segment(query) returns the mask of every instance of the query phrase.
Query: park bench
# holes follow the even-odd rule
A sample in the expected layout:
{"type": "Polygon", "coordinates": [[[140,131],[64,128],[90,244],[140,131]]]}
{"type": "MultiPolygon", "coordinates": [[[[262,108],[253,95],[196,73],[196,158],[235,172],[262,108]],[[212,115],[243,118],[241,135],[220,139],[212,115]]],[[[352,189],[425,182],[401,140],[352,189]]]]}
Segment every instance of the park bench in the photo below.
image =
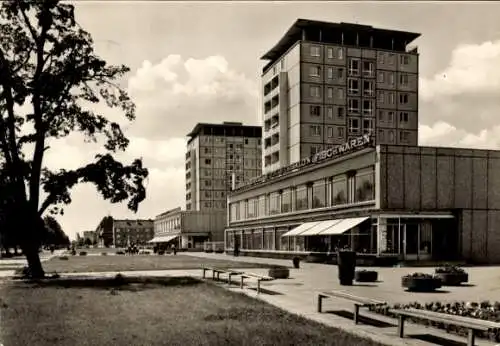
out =
{"type": "Polygon", "coordinates": [[[477,331],[487,332],[491,329],[500,328],[500,323],[468,317],[466,317],[418,309],[411,308],[409,309],[391,309],[390,312],[398,316],[398,334],[400,338],[404,338],[404,323],[407,317],[411,317],[434,322],[442,323],[464,328],[468,330],[468,337],[467,346],[475,346],[475,337],[477,331]]]}
{"type": "Polygon", "coordinates": [[[232,276],[239,275],[243,274],[240,272],[233,271],[228,269],[224,269],[213,267],[207,267],[203,266],[202,269],[203,272],[202,277],[204,280],[206,276],[206,271],[212,271],[212,279],[215,280],[219,281],[220,279],[220,274],[227,274],[228,276],[228,285],[231,285],[232,281],[231,280],[232,276]]]}
{"type": "Polygon", "coordinates": [[[359,311],[360,307],[371,307],[380,305],[384,305],[387,303],[385,302],[369,298],[361,297],[342,291],[332,290],[334,291],[322,292],[318,293],[317,310],[320,314],[322,311],[322,303],[323,299],[330,298],[341,298],[350,301],[354,303],[353,319],[355,324],[358,324],[359,320],[359,311]]]}
{"type": "Polygon", "coordinates": [[[244,283],[244,279],[256,279],[257,283],[257,292],[259,295],[260,291],[260,287],[261,281],[270,281],[274,280],[272,277],[268,276],[255,274],[253,273],[249,273],[245,272],[240,274],[241,281],[240,284],[241,289],[243,289],[244,283]]]}

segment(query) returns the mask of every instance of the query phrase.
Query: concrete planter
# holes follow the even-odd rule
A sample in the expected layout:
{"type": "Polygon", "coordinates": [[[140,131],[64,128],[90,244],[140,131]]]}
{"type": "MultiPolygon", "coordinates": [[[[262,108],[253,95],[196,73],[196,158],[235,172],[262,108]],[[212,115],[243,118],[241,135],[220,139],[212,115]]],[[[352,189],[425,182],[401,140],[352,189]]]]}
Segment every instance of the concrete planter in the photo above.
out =
{"type": "Polygon", "coordinates": [[[432,292],[442,287],[441,279],[436,277],[430,276],[403,276],[402,279],[402,287],[406,288],[408,291],[415,292],[432,292]]]}
{"type": "Polygon", "coordinates": [[[289,269],[284,267],[274,267],[269,269],[268,276],[269,276],[275,279],[285,279],[289,278],[289,269]]]}
{"type": "Polygon", "coordinates": [[[376,282],[378,279],[378,272],[374,271],[360,270],[362,271],[356,271],[355,274],[355,281],[360,282],[376,282]]]}
{"type": "Polygon", "coordinates": [[[443,286],[458,286],[464,283],[468,282],[468,274],[466,273],[450,272],[452,273],[436,273],[435,276],[439,278],[440,278],[441,281],[443,286]]]}

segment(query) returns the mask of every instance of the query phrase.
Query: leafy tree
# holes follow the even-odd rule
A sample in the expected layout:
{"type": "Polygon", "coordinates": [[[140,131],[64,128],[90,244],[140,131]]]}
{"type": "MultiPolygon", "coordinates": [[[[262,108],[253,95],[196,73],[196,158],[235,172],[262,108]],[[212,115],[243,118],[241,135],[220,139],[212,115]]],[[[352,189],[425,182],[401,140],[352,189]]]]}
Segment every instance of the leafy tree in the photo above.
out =
{"type": "Polygon", "coordinates": [[[57,220],[51,215],[44,216],[44,221],[46,229],[46,235],[43,240],[44,245],[68,246],[70,243],[69,237],[65,233],[57,220]]]}
{"type": "Polygon", "coordinates": [[[124,66],[112,66],[94,53],[92,37],[76,22],[73,5],[53,0],[38,1],[18,0],[3,2],[0,8],[0,145],[2,170],[10,193],[8,208],[4,212],[4,218],[16,220],[16,237],[27,259],[31,275],[36,278],[43,277],[44,273],[38,254],[44,227],[43,216],[45,212],[62,213],[62,206],[71,202],[71,189],[79,183],[92,182],[105,199],[114,203],[128,201],[128,208],[135,212],[146,194],[143,183],[149,174],[139,158],[127,166],[115,160],[114,153],[125,150],[129,142],[122,132],[119,125],[92,109],[92,104],[104,102],[110,107],[120,108],[131,122],[135,117],[135,107],[126,92],[119,85],[120,79],[130,70],[124,66]],[[44,154],[50,149],[48,139],[59,139],[75,132],[83,133],[87,139],[95,142],[99,139],[105,140],[103,153],[96,156],[94,161],[74,170],[50,170],[43,165],[44,154]],[[42,202],[40,195],[41,188],[48,195],[42,202]],[[28,155],[26,145],[32,145],[33,153],[28,155]],[[19,110],[20,106],[30,109],[22,115],[19,110]]]}

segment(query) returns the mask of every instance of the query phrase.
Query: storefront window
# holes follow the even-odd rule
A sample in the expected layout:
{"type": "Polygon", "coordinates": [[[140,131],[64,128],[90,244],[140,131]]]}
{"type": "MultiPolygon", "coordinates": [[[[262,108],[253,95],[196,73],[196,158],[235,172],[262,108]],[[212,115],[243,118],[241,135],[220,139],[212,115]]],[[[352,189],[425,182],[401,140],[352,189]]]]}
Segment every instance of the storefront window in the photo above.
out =
{"type": "Polygon", "coordinates": [[[346,204],[347,202],[347,183],[345,178],[341,178],[337,179],[332,180],[332,206],[346,204]]]}
{"type": "Polygon", "coordinates": [[[374,171],[371,172],[363,173],[356,175],[356,197],[355,202],[371,201],[375,199],[374,180],[374,171]]]}
{"type": "Polygon", "coordinates": [[[295,210],[299,211],[308,209],[307,188],[305,185],[302,185],[298,187],[297,186],[296,191],[295,210]]]}
{"type": "Polygon", "coordinates": [[[251,198],[253,199],[249,199],[248,202],[247,218],[255,218],[257,213],[257,198],[251,198]]]}
{"type": "Polygon", "coordinates": [[[281,198],[281,212],[284,213],[291,212],[292,210],[292,194],[291,189],[286,189],[284,190],[283,190],[281,198]]]}
{"type": "Polygon", "coordinates": [[[227,231],[226,234],[226,248],[232,249],[233,247],[234,249],[234,231],[227,231]]]}
{"type": "Polygon", "coordinates": [[[272,192],[274,193],[270,193],[269,197],[270,201],[269,206],[269,214],[271,215],[280,213],[279,193],[277,192],[272,192]]]}
{"type": "Polygon", "coordinates": [[[264,244],[263,248],[266,250],[274,250],[274,229],[265,229],[264,232],[264,244]]]}
{"type": "Polygon", "coordinates": [[[288,232],[288,228],[278,228],[276,231],[276,238],[275,236],[277,246],[277,250],[285,251],[289,250],[288,241],[288,239],[291,237],[285,237],[281,236],[288,232]]]}
{"type": "Polygon", "coordinates": [[[313,197],[312,202],[312,207],[315,208],[322,208],[326,206],[326,185],[324,180],[320,180],[313,183],[312,192],[313,197]]]}
{"type": "Polygon", "coordinates": [[[253,238],[252,230],[245,230],[243,234],[242,249],[248,249],[250,250],[254,248],[252,246],[253,240],[252,236],[253,238]]]}
{"type": "Polygon", "coordinates": [[[253,233],[253,246],[254,250],[258,250],[262,249],[263,242],[262,239],[263,234],[262,233],[262,229],[258,229],[260,230],[254,230],[253,233]]]}
{"type": "Polygon", "coordinates": [[[258,200],[258,214],[257,216],[261,217],[266,216],[265,209],[266,211],[266,208],[265,195],[261,195],[258,200]]]}
{"type": "Polygon", "coordinates": [[[303,236],[299,236],[295,237],[295,251],[305,251],[305,237],[303,236]]]}

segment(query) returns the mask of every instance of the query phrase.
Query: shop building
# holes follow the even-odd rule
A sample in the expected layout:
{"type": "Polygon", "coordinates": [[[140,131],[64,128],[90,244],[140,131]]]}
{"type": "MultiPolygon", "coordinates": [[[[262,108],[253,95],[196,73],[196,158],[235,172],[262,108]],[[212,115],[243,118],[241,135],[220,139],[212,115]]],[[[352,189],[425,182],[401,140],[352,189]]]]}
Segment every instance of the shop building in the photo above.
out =
{"type": "Polygon", "coordinates": [[[128,246],[129,244],[133,244],[142,246],[146,245],[153,237],[153,220],[149,219],[115,219],[111,216],[105,216],[100,222],[96,230],[96,235],[98,239],[99,246],[112,247],[119,248],[128,246]]]}
{"type": "Polygon", "coordinates": [[[195,211],[186,211],[178,207],[167,211],[155,217],[154,224],[154,238],[149,242],[157,244],[161,247],[168,247],[174,245],[179,249],[194,250],[203,250],[203,244],[208,241],[217,242],[223,242],[224,238],[224,229],[227,222],[227,213],[225,210],[219,211],[215,210],[195,211]]]}
{"type": "Polygon", "coordinates": [[[422,260],[468,260],[477,263],[500,263],[500,228],[500,151],[415,146],[377,145],[371,136],[364,135],[335,148],[327,149],[297,163],[261,177],[252,183],[238,186],[228,195],[228,226],[225,232],[225,251],[232,252],[237,245],[242,255],[259,256],[289,256],[313,254],[332,255],[339,248],[351,248],[367,259],[389,259],[409,261],[422,260]]]}

